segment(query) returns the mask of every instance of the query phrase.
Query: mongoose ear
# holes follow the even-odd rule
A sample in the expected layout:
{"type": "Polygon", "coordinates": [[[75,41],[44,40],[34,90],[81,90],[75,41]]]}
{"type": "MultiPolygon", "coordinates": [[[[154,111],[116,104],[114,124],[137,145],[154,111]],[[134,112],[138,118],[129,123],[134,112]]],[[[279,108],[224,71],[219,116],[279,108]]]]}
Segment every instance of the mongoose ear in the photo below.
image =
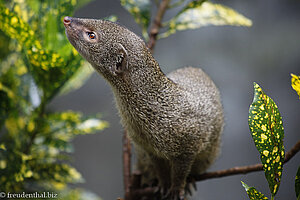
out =
{"type": "Polygon", "coordinates": [[[115,75],[121,74],[127,70],[128,66],[128,55],[126,49],[120,43],[116,43],[115,42],[114,47],[116,51],[116,62],[114,67],[113,65],[113,70],[115,75]]]}

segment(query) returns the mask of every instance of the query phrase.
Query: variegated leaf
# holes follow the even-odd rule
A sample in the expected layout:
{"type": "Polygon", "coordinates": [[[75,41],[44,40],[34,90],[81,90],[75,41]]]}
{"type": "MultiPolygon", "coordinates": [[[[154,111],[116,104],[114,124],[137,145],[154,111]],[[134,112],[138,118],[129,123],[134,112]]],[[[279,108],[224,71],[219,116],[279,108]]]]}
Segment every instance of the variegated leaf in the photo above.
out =
{"type": "Polygon", "coordinates": [[[253,187],[249,187],[248,185],[241,181],[241,182],[247,193],[250,199],[251,200],[268,200],[268,198],[263,195],[263,194],[258,191],[253,187]]]}
{"type": "Polygon", "coordinates": [[[277,193],[281,178],[284,159],[284,147],[283,145],[284,131],[282,123],[282,119],[276,104],[271,98],[267,96],[258,84],[254,83],[254,98],[253,102],[250,107],[249,112],[249,127],[251,131],[254,142],[258,151],[259,151],[261,160],[267,181],[268,181],[270,190],[273,197],[277,193]]]}
{"type": "Polygon", "coordinates": [[[242,15],[230,8],[219,4],[215,4],[210,2],[196,1],[192,1],[181,11],[172,19],[168,23],[168,30],[160,35],[160,37],[167,37],[172,34],[173,34],[177,31],[200,28],[206,26],[213,25],[218,26],[222,25],[241,26],[251,26],[252,24],[251,20],[242,15]]]}
{"type": "Polygon", "coordinates": [[[291,84],[292,88],[296,91],[299,97],[300,100],[300,76],[294,75],[296,74],[291,74],[292,78],[291,79],[291,84]]]}

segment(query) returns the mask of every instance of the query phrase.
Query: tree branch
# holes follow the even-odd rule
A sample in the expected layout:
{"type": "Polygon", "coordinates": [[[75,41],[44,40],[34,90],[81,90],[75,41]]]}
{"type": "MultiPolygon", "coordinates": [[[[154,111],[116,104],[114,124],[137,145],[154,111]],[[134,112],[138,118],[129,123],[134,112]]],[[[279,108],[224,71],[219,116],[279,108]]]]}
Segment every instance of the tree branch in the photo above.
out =
{"type": "Polygon", "coordinates": [[[123,136],[123,176],[124,186],[125,196],[125,200],[129,200],[130,198],[130,189],[131,171],[131,145],[127,135],[127,133],[125,129],[123,136]]]}
{"type": "MultiPolygon", "coordinates": [[[[262,164],[256,164],[254,165],[240,167],[236,167],[224,170],[217,171],[213,172],[209,172],[196,176],[193,177],[195,181],[200,181],[213,178],[216,178],[228,176],[239,174],[244,174],[252,172],[264,170],[262,164]]],[[[284,163],[287,163],[300,149],[300,139],[293,147],[292,149],[291,149],[286,153],[284,163]]]]}
{"type": "Polygon", "coordinates": [[[300,151],[300,140],[285,154],[285,158],[284,163],[288,162],[292,157],[300,151]]]}
{"type": "Polygon", "coordinates": [[[159,5],[158,9],[151,27],[149,36],[149,40],[147,45],[149,49],[153,52],[156,43],[158,32],[159,34],[159,30],[161,27],[161,22],[165,13],[169,5],[170,1],[171,0],[162,0],[162,1],[159,5]]]}
{"type": "MultiPolygon", "coordinates": [[[[239,167],[235,167],[224,170],[209,172],[199,175],[191,177],[188,177],[188,181],[201,181],[214,178],[218,178],[223,177],[240,174],[245,174],[257,171],[259,171],[263,170],[262,164],[257,164],[253,165],[239,167]]],[[[148,187],[146,188],[140,189],[133,191],[131,191],[135,196],[139,195],[139,197],[148,196],[151,194],[155,193],[157,191],[157,187],[148,187]]],[[[300,140],[286,153],[285,157],[284,164],[286,163],[300,151],[300,140]]]]}

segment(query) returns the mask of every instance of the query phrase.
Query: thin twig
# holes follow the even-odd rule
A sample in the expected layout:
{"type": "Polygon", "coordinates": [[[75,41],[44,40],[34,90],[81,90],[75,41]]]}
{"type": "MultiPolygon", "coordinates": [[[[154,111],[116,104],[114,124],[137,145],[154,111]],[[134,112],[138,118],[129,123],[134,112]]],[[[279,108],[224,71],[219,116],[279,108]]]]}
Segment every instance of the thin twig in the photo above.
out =
{"type": "Polygon", "coordinates": [[[243,166],[239,167],[235,167],[224,170],[216,171],[213,172],[209,172],[199,175],[191,177],[196,181],[200,181],[213,178],[216,178],[228,176],[240,174],[244,174],[257,171],[261,171],[263,168],[262,164],[254,164],[256,165],[243,166]]]}
{"type": "Polygon", "coordinates": [[[288,162],[294,155],[300,151],[300,140],[286,153],[284,163],[288,162]]]}
{"type": "Polygon", "coordinates": [[[159,34],[159,30],[161,27],[161,22],[166,11],[169,5],[170,1],[171,0],[162,0],[162,1],[159,6],[153,22],[150,30],[149,39],[148,44],[147,44],[149,49],[153,52],[156,43],[158,32],[159,34]]]}
{"type": "Polygon", "coordinates": [[[129,140],[127,136],[127,132],[125,131],[124,130],[123,141],[123,173],[125,196],[125,200],[129,200],[130,198],[130,188],[131,170],[131,145],[129,140]]]}

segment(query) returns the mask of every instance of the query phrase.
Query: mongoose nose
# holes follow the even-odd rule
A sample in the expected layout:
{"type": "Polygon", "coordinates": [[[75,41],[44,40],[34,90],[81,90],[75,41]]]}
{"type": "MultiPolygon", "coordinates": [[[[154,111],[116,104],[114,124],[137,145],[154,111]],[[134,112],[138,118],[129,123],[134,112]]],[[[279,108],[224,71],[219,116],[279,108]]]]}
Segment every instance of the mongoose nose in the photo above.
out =
{"type": "Polygon", "coordinates": [[[68,25],[72,22],[71,21],[72,18],[68,16],[66,16],[66,18],[65,16],[63,20],[64,24],[64,25],[68,25]]]}

